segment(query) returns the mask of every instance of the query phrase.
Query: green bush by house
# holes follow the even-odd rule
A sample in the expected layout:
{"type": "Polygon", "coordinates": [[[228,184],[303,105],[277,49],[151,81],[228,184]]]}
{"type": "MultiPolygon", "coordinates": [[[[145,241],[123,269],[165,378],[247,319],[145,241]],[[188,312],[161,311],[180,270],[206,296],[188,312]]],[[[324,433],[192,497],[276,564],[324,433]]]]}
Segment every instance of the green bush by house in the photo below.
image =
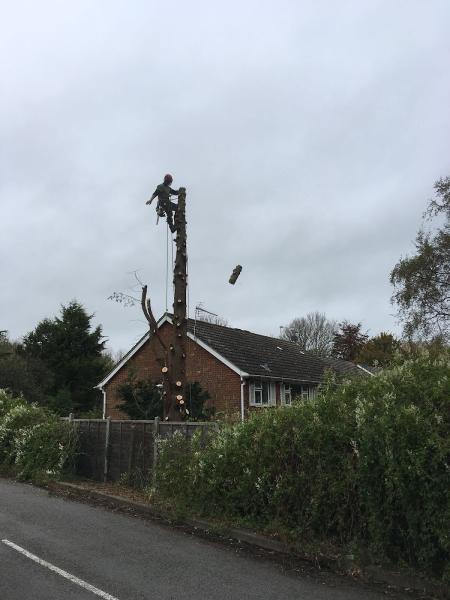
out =
{"type": "Polygon", "coordinates": [[[346,548],[360,549],[374,558],[403,563],[445,579],[450,579],[450,443],[450,354],[448,350],[435,357],[425,353],[399,364],[375,377],[347,382],[337,387],[331,379],[313,401],[299,401],[292,407],[260,411],[247,422],[224,428],[203,450],[198,439],[191,446],[180,436],[161,443],[156,493],[184,508],[205,515],[228,518],[249,523],[262,528],[287,532],[292,538],[305,541],[327,541],[346,548]]]}
{"type": "Polygon", "coordinates": [[[22,478],[27,479],[58,477],[72,469],[76,453],[77,444],[76,435],[71,426],[49,411],[34,404],[30,404],[20,397],[14,397],[8,392],[0,389],[0,465],[7,466],[22,478]]]}

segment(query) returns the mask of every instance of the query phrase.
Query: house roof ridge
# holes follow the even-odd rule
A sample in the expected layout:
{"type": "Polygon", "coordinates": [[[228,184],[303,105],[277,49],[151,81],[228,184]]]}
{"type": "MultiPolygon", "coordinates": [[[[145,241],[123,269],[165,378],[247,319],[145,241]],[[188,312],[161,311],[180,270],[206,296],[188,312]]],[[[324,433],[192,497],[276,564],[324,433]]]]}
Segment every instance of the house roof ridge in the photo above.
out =
{"type": "MultiPolygon", "coordinates": [[[[224,325],[188,318],[188,327],[189,337],[241,376],[270,377],[285,380],[317,382],[321,380],[326,369],[331,368],[338,373],[345,375],[353,373],[370,373],[367,369],[358,366],[354,363],[333,357],[321,357],[312,353],[304,352],[297,343],[284,339],[224,325]]],[[[148,330],[102,380],[96,387],[101,389],[152,336],[148,330]]],[[[173,313],[165,312],[157,322],[158,329],[166,322],[173,323],[173,313]]]]}

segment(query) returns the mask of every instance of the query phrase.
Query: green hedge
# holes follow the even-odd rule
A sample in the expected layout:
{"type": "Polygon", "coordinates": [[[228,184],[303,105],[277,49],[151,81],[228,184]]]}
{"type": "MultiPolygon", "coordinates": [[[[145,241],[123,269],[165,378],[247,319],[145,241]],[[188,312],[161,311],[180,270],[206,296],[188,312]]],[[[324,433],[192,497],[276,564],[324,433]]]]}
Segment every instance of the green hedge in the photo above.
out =
{"type": "Polygon", "coordinates": [[[71,426],[49,411],[34,404],[28,404],[24,398],[16,398],[4,390],[0,390],[0,464],[12,466],[16,475],[25,479],[56,478],[72,470],[77,450],[77,437],[71,426]]]}
{"type": "Polygon", "coordinates": [[[406,564],[449,580],[450,532],[450,445],[450,354],[445,352],[438,358],[425,354],[398,365],[375,377],[346,382],[338,386],[330,380],[317,398],[311,401],[300,401],[292,407],[260,411],[247,422],[223,429],[204,450],[196,439],[191,446],[180,436],[161,443],[156,493],[180,506],[201,514],[245,521],[264,528],[277,529],[303,540],[332,542],[346,548],[360,548],[377,558],[406,564]]]}

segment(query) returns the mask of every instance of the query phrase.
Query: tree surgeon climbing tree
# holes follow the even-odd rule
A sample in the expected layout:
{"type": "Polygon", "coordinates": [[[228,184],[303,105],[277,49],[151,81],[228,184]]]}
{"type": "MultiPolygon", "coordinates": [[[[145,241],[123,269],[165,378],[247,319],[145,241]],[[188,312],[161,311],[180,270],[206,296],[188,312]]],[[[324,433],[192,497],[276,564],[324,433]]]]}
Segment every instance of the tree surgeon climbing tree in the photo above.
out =
{"type": "MultiPolygon", "coordinates": [[[[188,414],[185,395],[186,385],[187,325],[187,245],[186,222],[186,188],[181,188],[177,191],[168,188],[172,194],[178,195],[178,205],[171,203],[167,204],[169,196],[163,198],[163,202],[157,207],[159,211],[163,207],[168,216],[168,224],[172,232],[176,232],[176,256],[173,275],[174,291],[172,336],[168,346],[159,334],[156,320],[152,311],[150,300],[147,296],[147,286],[143,286],[142,291],[141,304],[142,310],[148,322],[154,341],[153,347],[163,378],[163,394],[164,420],[179,420],[188,414]],[[174,223],[169,216],[169,210],[174,212],[174,223]]],[[[171,176],[167,175],[164,180],[164,184],[158,187],[151,200],[147,204],[157,195],[158,189],[171,184],[172,180],[171,176]]]]}

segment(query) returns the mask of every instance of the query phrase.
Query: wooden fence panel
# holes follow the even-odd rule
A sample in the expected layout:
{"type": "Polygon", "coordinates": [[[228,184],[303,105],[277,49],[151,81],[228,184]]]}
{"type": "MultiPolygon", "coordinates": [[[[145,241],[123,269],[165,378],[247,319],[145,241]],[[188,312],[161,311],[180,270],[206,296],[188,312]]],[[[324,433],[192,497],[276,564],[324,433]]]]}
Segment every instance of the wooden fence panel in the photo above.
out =
{"type": "Polygon", "coordinates": [[[205,443],[209,436],[217,430],[217,423],[179,422],[141,421],[125,420],[111,421],[105,420],[69,419],[77,430],[79,435],[80,450],[76,467],[76,473],[81,476],[99,481],[107,480],[112,481],[118,481],[122,478],[129,483],[141,486],[150,483],[155,474],[154,469],[157,463],[158,452],[157,439],[166,439],[178,432],[190,440],[196,431],[201,431],[201,440],[205,443]]]}

